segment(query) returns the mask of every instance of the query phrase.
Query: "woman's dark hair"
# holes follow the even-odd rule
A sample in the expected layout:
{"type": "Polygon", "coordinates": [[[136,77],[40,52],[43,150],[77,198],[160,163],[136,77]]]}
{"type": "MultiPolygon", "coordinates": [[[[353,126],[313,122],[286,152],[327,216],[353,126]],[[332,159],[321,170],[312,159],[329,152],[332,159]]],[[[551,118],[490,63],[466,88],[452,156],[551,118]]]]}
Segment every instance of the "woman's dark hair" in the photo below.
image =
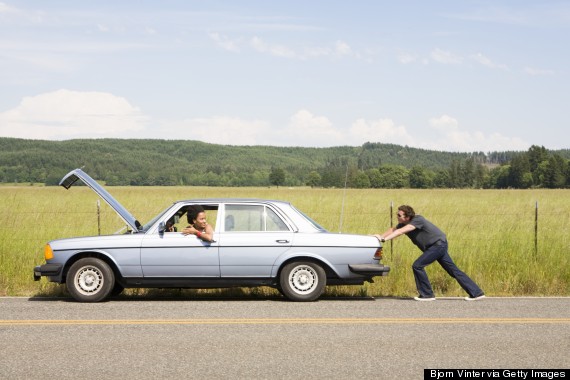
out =
{"type": "Polygon", "coordinates": [[[414,209],[410,206],[406,205],[402,205],[398,207],[398,211],[402,211],[406,217],[410,218],[410,220],[414,218],[415,214],[415,213],[414,209]]]}
{"type": "Polygon", "coordinates": [[[187,207],[187,219],[189,224],[193,224],[197,217],[199,213],[204,212],[204,208],[202,206],[198,205],[192,205],[187,207]]]}

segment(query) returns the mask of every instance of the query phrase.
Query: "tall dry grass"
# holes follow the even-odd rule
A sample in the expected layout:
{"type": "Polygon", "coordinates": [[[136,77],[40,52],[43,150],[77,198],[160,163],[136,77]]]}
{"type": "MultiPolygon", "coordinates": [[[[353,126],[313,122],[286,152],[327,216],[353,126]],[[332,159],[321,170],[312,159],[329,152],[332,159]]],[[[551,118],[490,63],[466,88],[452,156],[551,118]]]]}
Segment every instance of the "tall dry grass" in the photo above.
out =
{"type": "MultiPolygon", "coordinates": [[[[285,188],[138,187],[109,187],[110,193],[143,223],[169,205],[173,200],[212,197],[235,197],[279,199],[289,201],[332,232],[367,234],[382,232],[390,226],[390,205],[394,204],[394,216],[398,204],[408,204],[441,228],[448,236],[450,253],[457,265],[477,282],[488,295],[501,296],[531,295],[538,296],[570,295],[570,268],[568,257],[570,250],[570,192],[566,190],[381,190],[285,188]],[[538,249],[535,251],[535,207],[538,201],[538,249]]],[[[97,196],[87,187],[64,188],[0,186],[0,295],[30,295],[60,294],[63,287],[42,281],[33,282],[32,267],[43,263],[43,247],[47,241],[57,238],[98,234],[97,196]]],[[[362,287],[331,287],[326,291],[331,295],[411,296],[416,294],[411,265],[420,253],[404,236],[386,244],[384,262],[392,267],[390,274],[362,287]]],[[[461,296],[465,292],[435,263],[427,268],[437,296],[461,296]]],[[[101,202],[100,226],[102,234],[110,234],[121,228],[123,223],[107,205],[101,202]]],[[[234,290],[230,294],[270,295],[270,290],[234,290]]]]}

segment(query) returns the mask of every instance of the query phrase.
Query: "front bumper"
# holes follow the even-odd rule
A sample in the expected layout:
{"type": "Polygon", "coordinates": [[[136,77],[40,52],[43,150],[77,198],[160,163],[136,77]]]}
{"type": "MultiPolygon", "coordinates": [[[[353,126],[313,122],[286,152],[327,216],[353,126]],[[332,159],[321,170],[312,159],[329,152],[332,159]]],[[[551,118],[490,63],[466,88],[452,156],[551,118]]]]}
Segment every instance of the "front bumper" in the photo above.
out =
{"type": "Polygon", "coordinates": [[[353,264],[348,266],[351,272],[361,275],[373,277],[376,276],[387,276],[390,270],[390,267],[379,264],[353,264]]]}
{"type": "Polygon", "coordinates": [[[36,266],[34,269],[34,281],[38,281],[40,280],[42,276],[55,277],[59,276],[62,270],[63,266],[62,264],[45,264],[40,266],[36,266]]]}

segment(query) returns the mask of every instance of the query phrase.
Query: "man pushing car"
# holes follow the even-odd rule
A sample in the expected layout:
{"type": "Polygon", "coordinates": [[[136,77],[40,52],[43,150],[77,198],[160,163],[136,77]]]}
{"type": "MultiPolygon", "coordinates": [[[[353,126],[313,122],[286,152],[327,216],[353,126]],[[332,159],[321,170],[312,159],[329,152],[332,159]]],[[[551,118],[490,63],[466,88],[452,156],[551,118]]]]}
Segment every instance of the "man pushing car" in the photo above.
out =
{"type": "Polygon", "coordinates": [[[396,227],[392,227],[382,234],[373,235],[383,242],[393,239],[401,235],[406,234],[417,247],[424,253],[413,263],[412,267],[419,296],[413,298],[418,301],[435,301],[435,296],[430,281],[424,268],[436,261],[444,268],[449,275],[456,279],[459,285],[470,295],[464,299],[470,301],[482,299],[486,296],[476,283],[456,266],[448,252],[448,245],[446,235],[436,226],[421,215],[416,215],[414,210],[411,206],[403,205],[398,208],[398,214],[397,212],[398,223],[396,227]]]}

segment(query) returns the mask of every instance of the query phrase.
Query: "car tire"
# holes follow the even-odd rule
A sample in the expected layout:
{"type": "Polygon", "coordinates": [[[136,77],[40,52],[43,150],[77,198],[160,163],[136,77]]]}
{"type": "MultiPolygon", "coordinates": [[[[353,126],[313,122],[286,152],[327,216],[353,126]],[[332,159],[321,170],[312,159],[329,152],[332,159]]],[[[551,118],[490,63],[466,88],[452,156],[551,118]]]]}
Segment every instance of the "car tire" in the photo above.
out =
{"type": "Polygon", "coordinates": [[[326,274],[323,268],[318,264],[311,262],[293,262],[284,266],[280,274],[280,287],[284,296],[293,301],[315,301],[321,296],[325,289],[326,285],[326,274]]]}
{"type": "Polygon", "coordinates": [[[66,283],[68,291],[75,300],[82,302],[99,302],[105,300],[110,294],[114,288],[115,282],[114,273],[108,264],[102,260],[95,258],[83,258],[74,263],[70,268],[67,275],[66,283]]]}

